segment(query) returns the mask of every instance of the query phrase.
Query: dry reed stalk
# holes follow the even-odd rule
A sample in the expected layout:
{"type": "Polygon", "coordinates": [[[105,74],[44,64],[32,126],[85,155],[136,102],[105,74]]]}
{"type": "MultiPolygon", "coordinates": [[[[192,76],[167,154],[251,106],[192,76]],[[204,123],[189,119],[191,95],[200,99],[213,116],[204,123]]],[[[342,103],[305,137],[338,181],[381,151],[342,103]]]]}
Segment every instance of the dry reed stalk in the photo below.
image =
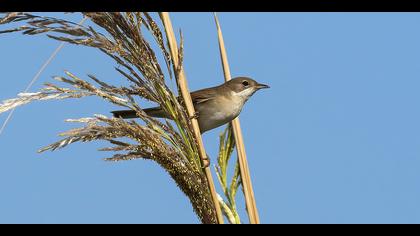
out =
{"type": "MultiPolygon", "coordinates": [[[[231,122],[233,128],[234,134],[237,150],[240,169],[241,177],[245,198],[246,206],[248,213],[249,220],[251,224],[258,224],[260,223],[254,194],[247,161],[245,147],[243,142],[243,138],[240,125],[239,116],[231,122]]],[[[218,35],[220,53],[223,66],[225,81],[227,81],[231,79],[230,69],[229,66],[225,47],[222,33],[218,19],[216,13],[214,13],[214,16],[216,24],[218,35]]]]}
{"type": "Polygon", "coordinates": [[[167,35],[168,43],[170,50],[173,59],[174,71],[177,71],[176,76],[183,99],[184,99],[188,114],[191,118],[192,125],[194,132],[195,137],[198,143],[199,149],[199,154],[203,165],[206,166],[204,169],[208,182],[209,187],[212,197],[213,202],[215,207],[219,225],[220,224],[223,224],[223,217],[214,184],[210,168],[206,164],[204,160],[207,159],[207,155],[205,151],[197,119],[194,116],[195,112],[194,108],[188,87],[184,71],[182,67],[183,66],[179,67],[178,60],[178,50],[176,40],[170,18],[168,12],[161,12],[160,15],[167,35]]]}

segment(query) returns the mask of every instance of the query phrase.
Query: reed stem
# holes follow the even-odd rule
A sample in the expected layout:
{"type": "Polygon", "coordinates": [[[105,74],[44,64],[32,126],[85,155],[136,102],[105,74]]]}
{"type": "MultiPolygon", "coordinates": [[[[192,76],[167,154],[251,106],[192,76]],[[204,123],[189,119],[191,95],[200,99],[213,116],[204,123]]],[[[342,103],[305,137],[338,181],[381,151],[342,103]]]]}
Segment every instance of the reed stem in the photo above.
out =
{"type": "MultiPolygon", "coordinates": [[[[195,112],[194,108],[188,87],[186,77],[184,71],[182,67],[179,68],[178,53],[177,43],[176,40],[171,22],[168,12],[159,12],[160,16],[162,19],[167,37],[169,46],[173,61],[174,69],[177,79],[181,92],[181,94],[185,102],[185,103],[189,117],[193,117],[191,121],[194,130],[194,134],[198,144],[199,148],[199,154],[202,161],[202,165],[205,166],[205,164],[203,160],[207,159],[207,155],[205,151],[197,119],[192,116],[195,112]]],[[[219,224],[223,224],[223,217],[220,205],[217,196],[212,176],[211,171],[208,164],[204,169],[208,182],[209,188],[215,208],[218,222],[219,224]]]]}
{"type": "MultiPolygon", "coordinates": [[[[231,123],[233,128],[237,151],[240,169],[241,177],[245,198],[246,206],[248,213],[249,220],[251,224],[258,224],[260,223],[254,194],[247,161],[245,148],[240,124],[239,117],[236,117],[231,123]]],[[[218,19],[216,13],[214,13],[214,16],[216,24],[218,35],[220,53],[224,72],[225,81],[229,81],[231,78],[230,70],[222,33],[218,19]]]]}

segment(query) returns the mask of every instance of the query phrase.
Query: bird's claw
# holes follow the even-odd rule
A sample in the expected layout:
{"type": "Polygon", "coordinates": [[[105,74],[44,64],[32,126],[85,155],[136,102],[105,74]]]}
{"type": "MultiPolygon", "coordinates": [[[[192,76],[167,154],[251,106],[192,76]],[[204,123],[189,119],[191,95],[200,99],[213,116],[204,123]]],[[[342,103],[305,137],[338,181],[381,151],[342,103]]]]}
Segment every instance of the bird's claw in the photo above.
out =
{"type": "Polygon", "coordinates": [[[204,157],[203,159],[202,157],[202,166],[203,164],[202,168],[204,169],[210,166],[210,159],[208,157],[204,157]]]}
{"type": "Polygon", "coordinates": [[[194,119],[198,119],[199,117],[199,112],[197,111],[195,111],[193,115],[189,117],[190,120],[194,119]]]}

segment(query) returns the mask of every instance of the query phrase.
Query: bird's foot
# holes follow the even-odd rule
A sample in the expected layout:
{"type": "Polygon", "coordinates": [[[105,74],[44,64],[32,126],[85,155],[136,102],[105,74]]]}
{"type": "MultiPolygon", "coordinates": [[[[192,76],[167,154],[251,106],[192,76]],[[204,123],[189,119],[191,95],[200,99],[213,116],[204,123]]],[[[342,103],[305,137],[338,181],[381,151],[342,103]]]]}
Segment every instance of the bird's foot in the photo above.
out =
{"type": "Polygon", "coordinates": [[[207,156],[203,158],[202,159],[202,168],[204,169],[210,166],[210,160],[207,156]]]}
{"type": "Polygon", "coordinates": [[[195,111],[193,115],[189,117],[190,120],[194,119],[198,119],[199,117],[199,112],[197,111],[195,111]]]}

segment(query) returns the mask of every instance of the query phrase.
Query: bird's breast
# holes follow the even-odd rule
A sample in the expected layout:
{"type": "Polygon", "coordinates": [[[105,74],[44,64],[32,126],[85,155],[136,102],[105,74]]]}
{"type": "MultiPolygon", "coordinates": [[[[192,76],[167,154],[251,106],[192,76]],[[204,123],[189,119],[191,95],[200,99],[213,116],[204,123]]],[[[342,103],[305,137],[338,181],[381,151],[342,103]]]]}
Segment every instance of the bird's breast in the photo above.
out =
{"type": "Polygon", "coordinates": [[[222,96],[213,100],[196,105],[196,109],[199,113],[198,121],[200,126],[201,133],[206,131],[217,127],[225,124],[231,121],[239,115],[242,109],[244,102],[239,98],[231,97],[229,98],[222,96]]]}

